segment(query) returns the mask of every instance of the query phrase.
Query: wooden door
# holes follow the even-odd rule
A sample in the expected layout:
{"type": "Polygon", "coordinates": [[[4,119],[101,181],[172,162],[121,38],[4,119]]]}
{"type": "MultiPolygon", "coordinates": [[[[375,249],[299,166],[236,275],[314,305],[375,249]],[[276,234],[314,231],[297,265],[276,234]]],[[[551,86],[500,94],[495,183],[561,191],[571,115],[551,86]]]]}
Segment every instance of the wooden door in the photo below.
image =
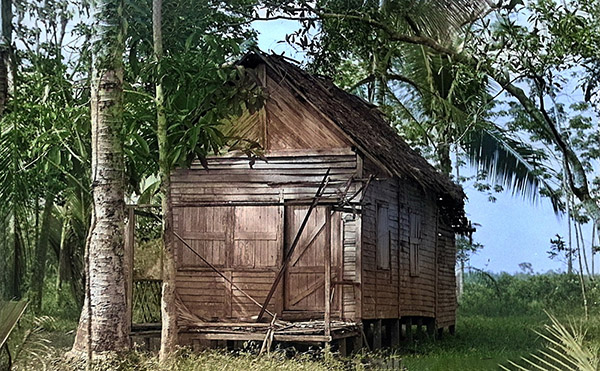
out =
{"type": "MultiPolygon", "coordinates": [[[[284,309],[294,311],[324,311],[325,262],[326,258],[325,250],[331,248],[331,226],[330,207],[319,206],[313,210],[300,239],[292,255],[285,274],[285,292],[284,309]]],[[[284,248],[289,249],[308,211],[308,206],[287,206],[285,212],[286,243],[284,248]]]]}

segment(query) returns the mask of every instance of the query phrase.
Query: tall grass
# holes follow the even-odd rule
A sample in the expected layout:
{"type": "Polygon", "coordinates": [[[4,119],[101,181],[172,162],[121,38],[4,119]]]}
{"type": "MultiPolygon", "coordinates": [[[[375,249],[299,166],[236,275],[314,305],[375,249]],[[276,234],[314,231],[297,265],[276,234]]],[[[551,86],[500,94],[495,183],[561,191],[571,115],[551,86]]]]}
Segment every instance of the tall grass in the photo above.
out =
{"type": "MultiPolygon", "coordinates": [[[[464,296],[459,306],[456,336],[445,336],[443,340],[417,339],[413,344],[404,344],[402,348],[392,353],[362,355],[346,359],[331,357],[317,351],[292,355],[282,351],[261,357],[250,351],[234,352],[215,350],[197,353],[184,349],[167,366],[159,367],[157,358],[151,353],[135,351],[109,362],[103,361],[95,365],[97,370],[255,370],[328,370],[383,369],[401,366],[409,370],[426,371],[477,370],[497,370],[499,365],[512,369],[536,369],[524,359],[536,362],[536,357],[547,359],[555,353],[550,347],[564,353],[564,349],[552,345],[552,340],[569,333],[582,344],[579,352],[589,350],[593,356],[600,342],[600,291],[596,283],[588,283],[592,317],[589,322],[581,322],[583,311],[577,277],[557,274],[511,276],[507,274],[489,275],[471,273],[466,275],[464,296]],[[552,334],[554,323],[543,311],[553,312],[557,323],[565,327],[552,334]],[[582,332],[573,332],[568,321],[578,325],[574,329],[582,332]]],[[[43,369],[54,370],[72,370],[83,369],[83,364],[75,362],[66,363],[61,356],[70,347],[76,322],[76,315],[69,307],[65,307],[64,298],[49,291],[47,295],[52,295],[46,303],[46,307],[57,320],[53,323],[47,322],[37,336],[45,336],[50,340],[49,349],[38,347],[34,354],[23,352],[22,359],[17,360],[17,370],[43,369]]],[[[22,324],[19,336],[34,325],[33,317],[29,315],[22,324]]]]}
{"type": "Polygon", "coordinates": [[[599,351],[600,347],[597,342],[591,342],[586,337],[587,332],[585,325],[582,321],[570,320],[566,321],[557,319],[555,316],[549,315],[551,323],[544,326],[544,331],[536,333],[545,340],[544,346],[539,350],[527,356],[521,358],[520,362],[509,361],[506,366],[501,365],[502,370],[509,370],[514,369],[523,371],[534,370],[565,370],[598,371],[600,364],[599,351]]]}

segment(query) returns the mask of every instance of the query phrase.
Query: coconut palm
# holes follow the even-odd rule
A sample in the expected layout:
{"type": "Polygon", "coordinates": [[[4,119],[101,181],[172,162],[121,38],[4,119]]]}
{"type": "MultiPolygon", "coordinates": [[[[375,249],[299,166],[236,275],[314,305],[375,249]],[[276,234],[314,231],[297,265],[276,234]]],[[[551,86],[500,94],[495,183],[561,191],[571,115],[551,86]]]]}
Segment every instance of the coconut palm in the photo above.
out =
{"type": "Polygon", "coordinates": [[[123,142],[121,135],[123,128],[123,72],[124,33],[123,0],[99,0],[92,2],[93,24],[91,98],[92,144],[92,175],[93,209],[91,227],[88,237],[86,295],[77,333],[73,348],[74,352],[101,352],[125,350],[129,347],[130,324],[127,318],[124,261],[124,175],[123,142]]]}
{"type": "Polygon", "coordinates": [[[322,27],[316,42],[308,45],[301,37],[300,44],[306,44],[321,72],[335,75],[341,84],[375,103],[393,119],[393,123],[409,141],[427,151],[433,151],[432,157],[440,170],[447,174],[452,171],[451,149],[456,148],[468,155],[469,162],[480,171],[487,174],[488,179],[530,199],[535,199],[540,190],[551,197],[556,210],[560,207],[552,185],[548,180],[549,170],[541,165],[543,154],[507,132],[492,121],[493,98],[485,74],[463,67],[421,45],[412,45],[394,41],[388,30],[417,37],[425,36],[452,50],[461,51],[463,43],[468,42],[469,27],[473,21],[485,16],[494,6],[485,1],[469,0],[451,2],[431,0],[413,1],[383,0],[362,2],[322,1],[315,12],[321,15],[322,27]],[[389,28],[371,27],[366,19],[375,20],[389,28]],[[355,22],[356,16],[364,21],[355,22]]]}

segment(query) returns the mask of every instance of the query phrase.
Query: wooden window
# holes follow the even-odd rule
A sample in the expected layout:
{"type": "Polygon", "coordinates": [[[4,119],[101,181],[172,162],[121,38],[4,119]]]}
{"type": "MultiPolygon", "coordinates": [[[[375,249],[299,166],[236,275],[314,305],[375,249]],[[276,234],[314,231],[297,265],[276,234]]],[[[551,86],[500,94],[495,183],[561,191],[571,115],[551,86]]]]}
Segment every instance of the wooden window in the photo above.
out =
{"type": "Polygon", "coordinates": [[[410,241],[409,239],[410,246],[409,258],[410,264],[410,276],[418,276],[420,273],[419,252],[421,245],[422,234],[421,229],[422,226],[421,215],[410,213],[410,241]]]}
{"type": "Polygon", "coordinates": [[[390,269],[390,234],[389,229],[388,206],[384,204],[377,204],[377,218],[376,222],[377,226],[377,248],[376,252],[377,268],[380,269],[390,269]]]}
{"type": "MultiPolygon", "coordinates": [[[[239,206],[237,207],[187,207],[183,209],[183,222],[179,232],[193,250],[214,266],[225,268],[237,267],[244,268],[263,268],[276,266],[281,247],[280,231],[281,225],[281,215],[277,206],[239,206]]],[[[178,243],[178,263],[180,268],[208,267],[195,253],[181,243],[178,243]]]]}

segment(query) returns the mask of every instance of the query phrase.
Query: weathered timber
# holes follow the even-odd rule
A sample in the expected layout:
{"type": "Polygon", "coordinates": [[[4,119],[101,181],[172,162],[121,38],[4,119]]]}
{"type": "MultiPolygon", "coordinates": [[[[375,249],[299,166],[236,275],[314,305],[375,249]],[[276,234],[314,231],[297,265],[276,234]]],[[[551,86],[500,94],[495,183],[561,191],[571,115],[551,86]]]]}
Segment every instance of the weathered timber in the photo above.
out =
{"type": "Polygon", "coordinates": [[[328,169],[322,181],[302,223],[284,259],[271,288],[259,313],[257,319],[257,323],[261,320],[268,305],[282,277],[291,258],[295,248],[298,243],[301,236],[313,210],[316,206],[326,187],[328,182],[329,173],[329,169],[328,169]]]}
{"type": "Polygon", "coordinates": [[[187,247],[215,272],[223,278],[227,282],[233,287],[234,287],[255,304],[260,307],[264,315],[264,311],[265,312],[275,318],[275,315],[267,310],[266,309],[266,305],[264,306],[257,302],[257,301],[236,285],[224,274],[208,261],[194,250],[181,236],[175,232],[173,232],[174,236],[176,237],[187,247]]]}
{"type": "MultiPolygon", "coordinates": [[[[427,332],[455,325],[456,307],[454,264],[456,253],[454,243],[455,233],[466,232],[461,189],[432,167],[400,138],[373,106],[340,90],[328,81],[309,75],[283,58],[255,53],[239,62],[257,76],[256,83],[269,93],[264,105],[256,112],[246,112],[223,129],[227,136],[237,138],[229,152],[209,157],[201,164],[195,161],[189,169],[177,169],[172,173],[171,198],[173,209],[173,228],[192,249],[178,240],[175,247],[177,267],[177,293],[191,316],[206,322],[231,324],[260,321],[264,309],[293,325],[308,320],[320,321],[321,326],[275,328],[272,342],[279,336],[312,336],[309,342],[318,343],[330,333],[333,340],[343,332],[336,327],[336,320],[364,324],[372,344],[377,323],[386,330],[379,341],[394,347],[402,331],[412,337],[412,329],[419,319],[427,325],[427,332]],[[245,140],[258,146],[259,156],[249,158],[242,146],[245,140]],[[323,174],[327,171],[327,186],[323,187],[323,174]]],[[[196,348],[253,338],[264,341],[268,327],[206,326],[189,327],[190,321],[181,319],[182,342],[196,348]],[[193,334],[207,337],[192,339],[193,334]]]]}

